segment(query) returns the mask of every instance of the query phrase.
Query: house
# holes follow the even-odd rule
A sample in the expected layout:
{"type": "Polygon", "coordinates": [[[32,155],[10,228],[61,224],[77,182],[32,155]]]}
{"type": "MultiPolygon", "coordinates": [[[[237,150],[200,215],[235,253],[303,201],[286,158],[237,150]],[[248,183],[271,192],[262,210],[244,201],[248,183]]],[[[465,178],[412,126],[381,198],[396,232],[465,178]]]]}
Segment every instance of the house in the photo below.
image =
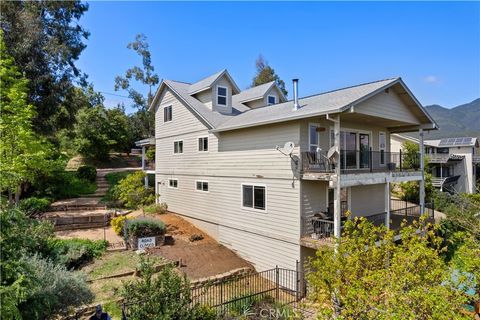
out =
{"type": "Polygon", "coordinates": [[[143,170],[146,174],[144,182],[145,183],[145,187],[149,186],[149,176],[151,175],[155,175],[155,163],[147,158],[146,153],[147,148],[150,147],[154,147],[155,145],[155,139],[154,137],[150,137],[135,142],[136,147],[141,147],[141,164],[142,172],[143,170]]]}
{"type": "MultiPolygon", "coordinates": [[[[390,209],[390,183],[415,180],[423,182],[421,154],[414,163],[405,164],[397,153],[390,152],[390,137],[392,133],[432,130],[437,126],[400,78],[382,80],[299,98],[298,93],[298,80],[294,80],[294,99],[288,102],[274,82],[241,91],[226,69],[195,83],[166,80],[161,82],[150,107],[155,111],[156,173],[156,192],[159,196],[158,201],[168,203],[169,210],[182,216],[249,261],[260,271],[277,266],[294,269],[297,261],[303,262],[321,245],[327,245],[332,236],[340,236],[342,222],[348,209],[355,216],[365,216],[375,222],[390,225],[393,213],[390,209]]],[[[422,205],[417,211],[423,213],[425,207],[423,193],[421,193],[422,205]]]]}
{"type": "MultiPolygon", "coordinates": [[[[428,140],[424,141],[426,155],[428,159],[428,168],[432,175],[432,182],[433,186],[441,190],[453,193],[457,192],[474,193],[478,192],[476,185],[477,177],[476,173],[477,167],[480,163],[479,140],[475,137],[451,137],[442,139],[428,140]]],[[[403,135],[395,134],[391,136],[392,149],[395,145],[396,151],[400,151],[402,143],[407,140],[418,144],[418,139],[403,135]]]]}

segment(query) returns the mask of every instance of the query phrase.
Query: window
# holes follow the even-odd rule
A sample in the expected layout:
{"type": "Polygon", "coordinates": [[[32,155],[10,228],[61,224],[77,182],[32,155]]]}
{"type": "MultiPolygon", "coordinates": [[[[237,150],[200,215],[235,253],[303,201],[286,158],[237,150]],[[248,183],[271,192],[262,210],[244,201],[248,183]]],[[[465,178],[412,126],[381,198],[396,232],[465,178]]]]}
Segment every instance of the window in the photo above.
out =
{"type": "Polygon", "coordinates": [[[436,152],[438,153],[436,154],[448,154],[449,152],[449,148],[437,148],[436,152]]]}
{"type": "Polygon", "coordinates": [[[217,104],[219,105],[226,106],[227,104],[227,87],[218,86],[217,89],[217,104]]]}
{"type": "Polygon", "coordinates": [[[385,132],[379,132],[379,141],[380,159],[380,165],[385,165],[385,159],[386,141],[386,136],[385,132]]]}
{"type": "Polygon", "coordinates": [[[208,192],[209,189],[208,185],[208,181],[196,181],[196,190],[199,191],[208,192]]]}
{"type": "Polygon", "coordinates": [[[174,189],[178,188],[178,179],[169,179],[169,188],[176,188],[174,189]]]}
{"type": "Polygon", "coordinates": [[[317,132],[317,129],[318,125],[316,124],[309,124],[309,150],[312,152],[316,152],[319,147],[319,132],[317,132]]]}
{"type": "Polygon", "coordinates": [[[267,105],[272,105],[276,104],[276,96],[272,96],[270,94],[267,98],[267,105]]]}
{"type": "Polygon", "coordinates": [[[207,152],[208,150],[208,137],[202,137],[198,138],[198,151],[207,152]]]}
{"type": "Polygon", "coordinates": [[[183,152],[183,141],[174,141],[174,154],[184,153],[183,152]]]}
{"type": "Polygon", "coordinates": [[[168,107],[164,107],[164,122],[167,122],[172,121],[172,106],[166,106],[168,107]]]}
{"type": "Polygon", "coordinates": [[[246,208],[251,208],[259,210],[266,210],[266,187],[258,185],[250,185],[244,184],[246,185],[242,185],[242,206],[246,208]]]}

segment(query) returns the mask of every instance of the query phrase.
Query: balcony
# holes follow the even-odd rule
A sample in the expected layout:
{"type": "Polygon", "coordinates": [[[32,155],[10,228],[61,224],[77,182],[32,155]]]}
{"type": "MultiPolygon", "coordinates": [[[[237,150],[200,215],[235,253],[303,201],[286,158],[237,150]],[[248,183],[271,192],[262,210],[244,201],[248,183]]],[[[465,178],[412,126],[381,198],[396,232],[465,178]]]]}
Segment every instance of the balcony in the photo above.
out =
{"type": "MultiPolygon", "coordinates": [[[[341,150],[340,155],[340,168],[342,174],[355,173],[380,172],[399,172],[418,171],[420,167],[420,153],[410,153],[363,150],[341,150]]],[[[335,171],[336,163],[328,158],[325,152],[321,151],[317,152],[301,152],[302,173],[320,173],[333,174],[335,171]]]]}
{"type": "MultiPolygon", "coordinates": [[[[325,245],[330,246],[335,243],[334,232],[334,225],[333,216],[326,216],[317,214],[310,217],[302,217],[301,226],[301,244],[306,247],[317,249],[321,246],[325,245]]],[[[420,216],[420,206],[415,204],[404,201],[392,199],[391,203],[390,220],[390,230],[399,231],[404,221],[410,225],[414,220],[418,220],[420,216]]],[[[386,225],[386,212],[381,213],[373,214],[363,217],[377,226],[386,225]]],[[[434,217],[434,211],[433,204],[426,204],[425,212],[428,216],[428,221],[433,221],[434,217]]],[[[341,231],[346,220],[351,219],[356,217],[346,217],[342,215],[341,220],[341,231]]]]}

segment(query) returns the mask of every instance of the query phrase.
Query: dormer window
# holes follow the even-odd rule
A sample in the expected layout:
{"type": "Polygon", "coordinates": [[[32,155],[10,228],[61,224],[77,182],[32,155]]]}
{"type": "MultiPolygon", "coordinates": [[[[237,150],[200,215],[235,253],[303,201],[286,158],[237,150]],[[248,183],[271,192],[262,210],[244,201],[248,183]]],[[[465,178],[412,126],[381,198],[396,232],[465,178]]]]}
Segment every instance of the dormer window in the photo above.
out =
{"type": "Polygon", "coordinates": [[[228,88],[226,87],[221,86],[217,86],[217,105],[226,106],[227,104],[227,96],[228,88]]]}
{"type": "Polygon", "coordinates": [[[276,96],[269,95],[267,98],[267,105],[272,105],[276,104],[276,96]]]}

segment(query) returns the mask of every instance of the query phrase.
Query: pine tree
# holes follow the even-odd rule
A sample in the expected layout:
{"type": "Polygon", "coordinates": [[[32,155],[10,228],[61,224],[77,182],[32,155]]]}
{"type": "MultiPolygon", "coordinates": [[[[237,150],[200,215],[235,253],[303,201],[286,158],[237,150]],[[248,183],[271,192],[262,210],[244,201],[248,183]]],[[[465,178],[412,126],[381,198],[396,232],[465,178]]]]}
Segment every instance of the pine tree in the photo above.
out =
{"type": "Polygon", "coordinates": [[[252,81],[251,87],[253,87],[273,81],[275,81],[276,84],[285,96],[287,96],[288,92],[285,88],[285,81],[281,80],[272,67],[268,65],[268,63],[261,54],[260,54],[255,63],[256,69],[256,74],[252,81]]]}

